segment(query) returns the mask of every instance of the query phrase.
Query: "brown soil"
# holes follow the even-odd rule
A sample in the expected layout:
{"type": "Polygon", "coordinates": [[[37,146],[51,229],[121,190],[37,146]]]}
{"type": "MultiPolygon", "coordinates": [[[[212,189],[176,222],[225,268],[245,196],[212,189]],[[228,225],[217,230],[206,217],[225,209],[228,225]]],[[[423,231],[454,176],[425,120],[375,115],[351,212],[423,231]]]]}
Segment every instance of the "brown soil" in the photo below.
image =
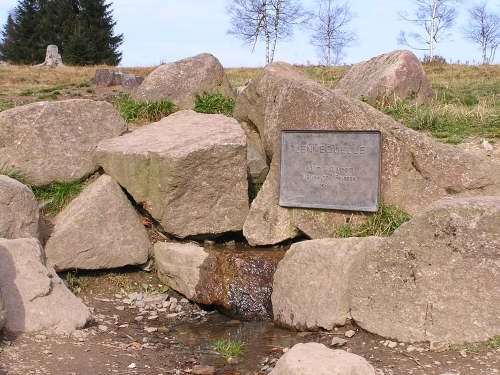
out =
{"type": "MultiPolygon", "coordinates": [[[[377,374],[500,374],[500,350],[494,350],[484,343],[444,348],[430,352],[428,344],[408,345],[399,343],[395,346],[384,339],[352,326],[342,327],[333,332],[292,332],[274,327],[271,322],[241,322],[232,320],[215,311],[202,312],[203,308],[184,301],[181,315],[169,318],[170,311],[146,312],[142,321],[136,321],[139,311],[123,302],[128,292],[142,290],[144,295],[162,291],[163,286],[153,273],[130,269],[112,272],[94,272],[75,276],[71,273],[62,275],[76,289],[80,288],[79,296],[93,309],[94,321],[86,328],[71,336],[55,336],[42,333],[17,335],[6,331],[0,338],[0,375],[45,374],[49,375],[70,374],[189,374],[197,364],[213,365],[219,374],[267,374],[286,349],[299,342],[321,342],[329,347],[333,336],[344,338],[344,332],[353,328],[357,333],[351,338],[346,338],[347,344],[342,348],[365,357],[377,370],[377,374]],[[245,353],[234,363],[229,363],[211,348],[213,341],[224,337],[242,339],[245,353]],[[151,333],[145,332],[145,326],[158,329],[151,333]],[[152,315],[158,315],[158,319],[148,320],[152,315]]],[[[182,296],[168,290],[169,295],[181,301],[182,296]]]]}

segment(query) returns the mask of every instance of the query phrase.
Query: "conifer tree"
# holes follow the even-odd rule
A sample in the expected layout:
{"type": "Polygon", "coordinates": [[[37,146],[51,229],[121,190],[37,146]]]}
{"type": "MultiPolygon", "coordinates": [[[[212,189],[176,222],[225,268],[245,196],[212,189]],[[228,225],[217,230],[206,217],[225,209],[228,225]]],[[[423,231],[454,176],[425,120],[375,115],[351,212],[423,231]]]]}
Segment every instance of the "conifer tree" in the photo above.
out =
{"type": "Polygon", "coordinates": [[[2,43],[0,43],[0,52],[6,60],[20,64],[29,64],[43,62],[46,46],[50,44],[56,44],[59,48],[65,63],[76,65],[101,64],[117,65],[121,59],[121,53],[117,50],[123,41],[123,35],[114,35],[113,30],[115,25],[110,8],[112,4],[106,4],[106,0],[20,0],[13,16],[8,19],[2,33],[2,43]]]}

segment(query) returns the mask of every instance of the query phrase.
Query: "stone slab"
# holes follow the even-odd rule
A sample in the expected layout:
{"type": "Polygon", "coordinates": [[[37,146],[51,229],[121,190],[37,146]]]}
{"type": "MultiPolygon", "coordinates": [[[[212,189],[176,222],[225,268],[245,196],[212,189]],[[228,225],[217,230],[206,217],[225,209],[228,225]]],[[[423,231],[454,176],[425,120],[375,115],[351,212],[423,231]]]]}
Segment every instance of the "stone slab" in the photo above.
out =
{"type": "Polygon", "coordinates": [[[296,207],[333,209],[374,212],[378,211],[380,184],[381,143],[381,133],[377,131],[297,131],[281,131],[281,155],[279,205],[285,207],[296,207]]]}

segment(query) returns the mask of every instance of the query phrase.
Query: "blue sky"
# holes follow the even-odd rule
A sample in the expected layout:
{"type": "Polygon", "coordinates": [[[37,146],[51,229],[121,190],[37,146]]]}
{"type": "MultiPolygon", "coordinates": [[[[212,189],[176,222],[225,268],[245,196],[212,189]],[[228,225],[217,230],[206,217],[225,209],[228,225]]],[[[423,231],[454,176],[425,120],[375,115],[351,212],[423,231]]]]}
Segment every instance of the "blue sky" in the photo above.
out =
{"type": "MultiPolygon", "coordinates": [[[[229,19],[225,10],[229,0],[113,0],[114,19],[117,21],[116,32],[125,34],[125,41],[121,48],[123,55],[122,66],[150,66],[165,62],[174,61],[203,52],[213,53],[225,67],[247,67],[264,66],[265,50],[263,44],[258,44],[254,52],[233,36],[227,34],[229,19]]],[[[350,0],[351,7],[356,16],[351,27],[357,34],[357,41],[346,52],[345,63],[350,64],[365,60],[383,53],[402,48],[397,43],[397,37],[401,29],[408,30],[408,23],[398,17],[399,12],[412,9],[414,0],[350,0]]],[[[461,28],[467,25],[467,10],[480,0],[463,0],[455,3],[459,15],[449,41],[440,43],[437,47],[436,53],[443,56],[449,61],[476,62],[480,61],[480,52],[477,46],[463,38],[461,28]]],[[[275,61],[279,60],[299,64],[316,64],[319,60],[316,49],[309,42],[310,36],[307,30],[297,29],[291,40],[278,42],[275,61]]],[[[18,0],[0,0],[0,23],[5,23],[9,9],[14,8],[18,0]]],[[[500,2],[489,0],[490,10],[500,13],[500,2]]],[[[316,0],[302,0],[303,6],[313,10],[316,0]]],[[[420,51],[414,51],[420,57],[424,54],[420,51]]],[[[500,55],[494,62],[500,63],[500,55]]]]}

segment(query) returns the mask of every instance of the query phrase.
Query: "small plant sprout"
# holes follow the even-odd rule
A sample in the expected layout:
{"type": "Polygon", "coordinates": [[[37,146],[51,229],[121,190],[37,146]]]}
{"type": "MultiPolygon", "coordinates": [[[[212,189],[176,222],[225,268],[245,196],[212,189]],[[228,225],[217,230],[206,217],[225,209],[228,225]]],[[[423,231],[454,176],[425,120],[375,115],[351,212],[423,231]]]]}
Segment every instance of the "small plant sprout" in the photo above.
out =
{"type": "Polygon", "coordinates": [[[497,349],[496,350],[500,349],[500,336],[496,336],[488,340],[488,346],[493,349],[497,349]]]}
{"type": "Polygon", "coordinates": [[[239,340],[225,339],[221,339],[216,341],[212,345],[212,349],[220,353],[223,357],[227,359],[236,357],[244,355],[243,345],[242,341],[238,339],[239,340]]]}

